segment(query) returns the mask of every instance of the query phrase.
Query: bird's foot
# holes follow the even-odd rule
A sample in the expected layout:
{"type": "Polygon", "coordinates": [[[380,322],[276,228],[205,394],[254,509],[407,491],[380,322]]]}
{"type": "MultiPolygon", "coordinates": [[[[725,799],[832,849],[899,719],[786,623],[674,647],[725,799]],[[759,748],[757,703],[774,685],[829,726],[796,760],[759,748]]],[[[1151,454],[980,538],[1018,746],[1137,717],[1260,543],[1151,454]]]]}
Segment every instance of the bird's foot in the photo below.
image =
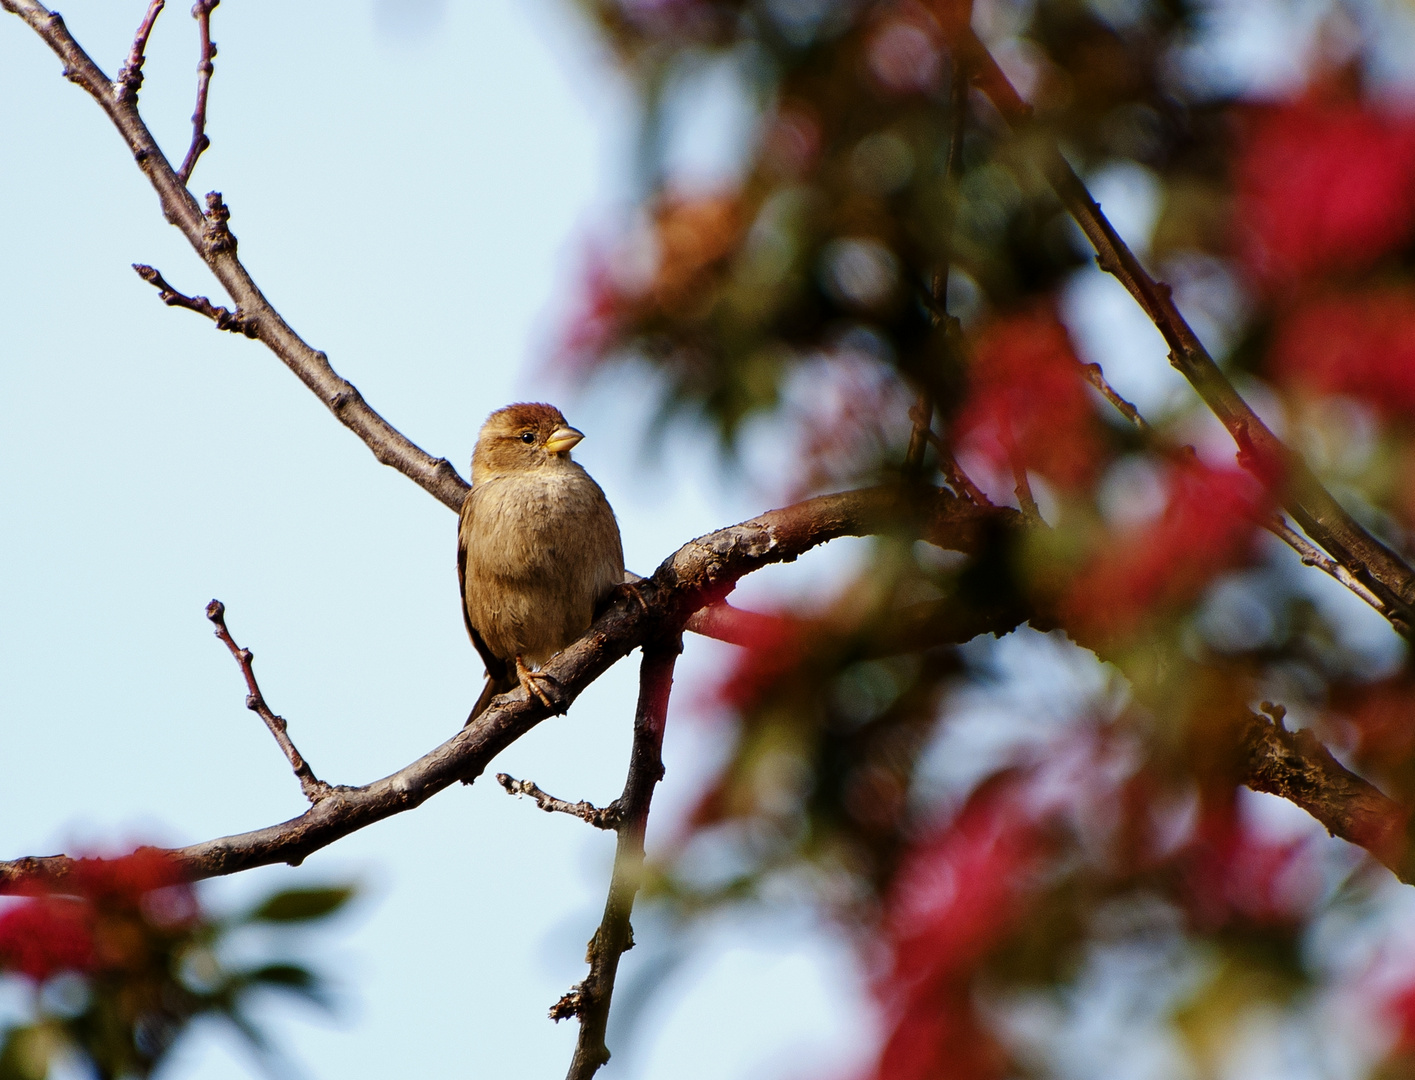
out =
{"type": "Polygon", "coordinates": [[[515,668],[520,684],[526,691],[528,695],[532,695],[540,701],[544,706],[553,710],[559,709],[557,703],[551,699],[539,684],[546,683],[558,689],[560,685],[556,679],[548,674],[530,670],[524,663],[519,653],[515,658],[515,668]]]}
{"type": "Polygon", "coordinates": [[[642,612],[648,613],[648,606],[637,581],[625,581],[613,587],[611,594],[612,601],[624,597],[631,597],[639,606],[642,612]]]}

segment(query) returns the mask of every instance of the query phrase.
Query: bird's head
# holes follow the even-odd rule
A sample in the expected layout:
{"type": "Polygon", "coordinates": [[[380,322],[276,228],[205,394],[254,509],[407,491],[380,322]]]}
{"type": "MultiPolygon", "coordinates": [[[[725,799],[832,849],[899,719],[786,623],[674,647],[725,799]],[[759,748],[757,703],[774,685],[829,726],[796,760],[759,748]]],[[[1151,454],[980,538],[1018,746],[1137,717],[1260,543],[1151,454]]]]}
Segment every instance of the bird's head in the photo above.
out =
{"type": "Polygon", "coordinates": [[[489,476],[531,469],[569,460],[569,451],[584,437],[583,433],[569,426],[560,411],[551,405],[540,403],[520,403],[507,406],[491,414],[480,431],[472,459],[473,482],[489,476]]]}

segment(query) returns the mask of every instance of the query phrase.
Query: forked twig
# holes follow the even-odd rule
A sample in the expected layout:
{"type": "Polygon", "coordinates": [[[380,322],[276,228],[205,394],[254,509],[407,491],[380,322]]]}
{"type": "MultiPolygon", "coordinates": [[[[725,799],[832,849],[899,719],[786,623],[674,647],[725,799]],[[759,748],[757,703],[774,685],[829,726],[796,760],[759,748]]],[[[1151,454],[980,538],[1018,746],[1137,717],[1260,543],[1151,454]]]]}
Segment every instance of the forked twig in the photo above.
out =
{"type": "MultiPolygon", "coordinates": [[[[1323,553],[1291,527],[1282,514],[1276,514],[1262,522],[1262,527],[1281,540],[1298,553],[1303,563],[1321,570],[1350,590],[1384,617],[1392,619],[1387,605],[1343,566],[1323,553]]],[[[1119,395],[1107,381],[1100,364],[1082,364],[1086,378],[1125,418],[1131,422],[1150,445],[1167,455],[1176,453],[1178,448],[1166,444],[1133,404],[1119,395]]]]}
{"type": "Polygon", "coordinates": [[[261,717],[289,762],[305,796],[314,805],[334,792],[332,786],[316,778],[308,764],[294,745],[287,732],[287,722],[271,711],[262,695],[253,671],[253,653],[249,649],[238,647],[224,622],[224,605],[214,598],[207,606],[206,615],[216,628],[216,635],[226,646],[238,663],[248,689],[246,707],[261,717]]]}
{"type": "Polygon", "coordinates": [[[1321,570],[1343,585],[1389,620],[1391,614],[1385,605],[1353,575],[1342,566],[1327,556],[1293,529],[1283,516],[1275,515],[1263,523],[1264,528],[1287,544],[1298,553],[1303,563],[1321,570]]]}
{"type": "MultiPolygon", "coordinates": [[[[1055,143],[1039,135],[1040,170],[1096,251],[1098,265],[1122,284],[1148,316],[1169,347],[1170,363],[1184,376],[1236,441],[1241,457],[1264,476],[1282,478],[1284,507],[1306,534],[1383,603],[1390,624],[1405,637],[1415,636],[1415,571],[1355,520],[1323,485],[1300,456],[1288,447],[1266,426],[1218,366],[1174,304],[1169,286],[1154,279],[1130,250],[1055,143]]],[[[1033,114],[966,20],[949,20],[946,29],[955,62],[967,63],[977,86],[990,98],[1009,125],[1019,129],[1029,126],[1033,114]]]]}
{"type": "Polygon", "coordinates": [[[133,264],[133,268],[141,278],[159,290],[159,298],[169,306],[179,307],[199,313],[214,321],[218,329],[244,334],[253,338],[257,332],[239,312],[233,312],[223,306],[215,305],[205,296],[189,296],[173,288],[155,268],[145,264],[133,264]]]}

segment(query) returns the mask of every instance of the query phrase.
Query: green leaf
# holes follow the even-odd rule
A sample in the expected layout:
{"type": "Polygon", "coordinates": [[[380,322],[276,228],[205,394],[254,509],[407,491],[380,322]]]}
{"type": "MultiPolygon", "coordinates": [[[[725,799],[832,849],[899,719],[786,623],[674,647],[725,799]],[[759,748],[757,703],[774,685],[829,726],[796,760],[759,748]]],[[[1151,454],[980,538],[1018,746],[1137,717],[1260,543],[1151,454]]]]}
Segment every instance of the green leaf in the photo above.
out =
{"type": "Polygon", "coordinates": [[[340,909],[357,891],[351,886],[334,887],[293,889],[276,893],[269,897],[247,916],[247,921],[282,923],[312,920],[325,917],[340,909]]]}
{"type": "Polygon", "coordinates": [[[323,1009],[332,1011],[333,1005],[328,986],[318,975],[299,965],[277,962],[240,973],[241,992],[262,987],[279,990],[298,995],[323,1009]]]}
{"type": "Polygon", "coordinates": [[[288,963],[273,963],[244,973],[244,977],[251,983],[262,983],[297,990],[306,991],[318,985],[319,981],[316,975],[302,966],[288,963]]]}

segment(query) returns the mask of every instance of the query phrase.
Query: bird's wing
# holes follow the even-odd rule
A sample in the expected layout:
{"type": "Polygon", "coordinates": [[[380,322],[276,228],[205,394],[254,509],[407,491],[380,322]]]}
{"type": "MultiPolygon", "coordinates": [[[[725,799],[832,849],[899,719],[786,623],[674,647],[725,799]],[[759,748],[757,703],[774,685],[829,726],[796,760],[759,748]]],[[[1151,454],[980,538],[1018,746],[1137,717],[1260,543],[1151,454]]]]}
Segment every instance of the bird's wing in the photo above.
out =
{"type": "Polygon", "coordinates": [[[459,585],[459,597],[465,625],[472,642],[483,661],[490,679],[499,684],[506,679],[508,671],[507,664],[492,653],[471,621],[467,601],[467,574],[466,569],[468,540],[471,532],[476,492],[474,488],[467,496],[461,508],[458,536],[457,566],[459,585]]]}

